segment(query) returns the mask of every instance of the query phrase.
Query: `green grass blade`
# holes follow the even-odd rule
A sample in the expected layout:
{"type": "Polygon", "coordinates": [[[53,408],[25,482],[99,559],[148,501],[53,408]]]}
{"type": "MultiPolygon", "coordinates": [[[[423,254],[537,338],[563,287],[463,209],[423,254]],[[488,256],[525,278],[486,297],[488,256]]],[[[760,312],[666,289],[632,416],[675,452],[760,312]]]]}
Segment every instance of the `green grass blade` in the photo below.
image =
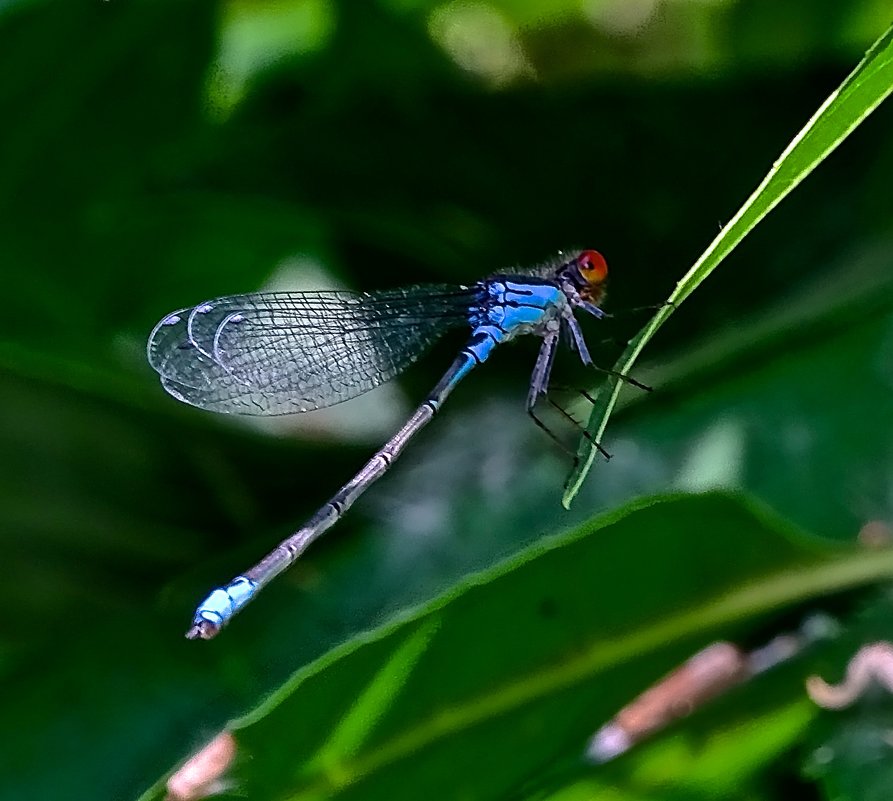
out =
{"type": "MultiPolygon", "coordinates": [[[[618,374],[628,374],[647,344],[669,317],[758,223],[855,129],[893,90],[893,26],[874,43],[858,66],[823,104],[789,145],[758,187],[677,285],[667,302],[631,341],[613,368],[618,374]]],[[[569,507],[591,468],[598,451],[591,442],[600,441],[620,393],[622,381],[612,375],[599,393],[587,427],[588,436],[581,439],[577,463],[568,480],[563,500],[564,507],[569,507]]]]}

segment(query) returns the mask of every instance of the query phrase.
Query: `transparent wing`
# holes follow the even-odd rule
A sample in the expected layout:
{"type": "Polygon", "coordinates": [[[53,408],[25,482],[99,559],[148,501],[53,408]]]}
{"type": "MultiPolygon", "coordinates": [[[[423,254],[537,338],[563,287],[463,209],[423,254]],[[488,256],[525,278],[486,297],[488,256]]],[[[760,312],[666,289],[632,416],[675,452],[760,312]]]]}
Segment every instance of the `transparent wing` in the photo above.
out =
{"type": "Polygon", "coordinates": [[[337,292],[263,293],[224,297],[174,312],[162,319],[151,333],[146,351],[150,364],[158,372],[165,390],[183,402],[217,412],[256,415],[274,415],[313,410],[345,401],[390,380],[411,364],[449,328],[467,324],[469,308],[476,302],[477,290],[443,285],[429,285],[370,293],[337,292]]]}

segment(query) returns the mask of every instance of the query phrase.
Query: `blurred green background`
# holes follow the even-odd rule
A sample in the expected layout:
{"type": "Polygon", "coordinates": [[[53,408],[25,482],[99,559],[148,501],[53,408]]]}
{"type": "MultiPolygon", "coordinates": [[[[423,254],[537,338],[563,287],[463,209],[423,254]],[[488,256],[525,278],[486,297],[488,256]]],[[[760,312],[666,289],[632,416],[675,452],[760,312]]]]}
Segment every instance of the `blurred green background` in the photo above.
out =
{"type": "MultiPolygon", "coordinates": [[[[212,644],[181,639],[196,601],[266,552],[343,483],[441,375],[462,337],[448,339],[396,384],[330,411],[258,424],[200,413],[166,396],[145,361],[143,344],[153,324],[167,312],[214,296],[263,288],[380,288],[420,282],[467,282],[577,246],[599,248],[611,265],[610,322],[586,326],[591,348],[606,366],[645,317],[632,309],[659,303],[762,178],[780,152],[890,22],[889,4],[878,0],[607,0],[375,1],[9,0],[0,3],[0,455],[0,702],[6,742],[0,753],[0,796],[15,799],[132,798],[303,664],[544,536],[653,492],[744,491],[815,539],[850,541],[867,521],[893,521],[893,107],[883,106],[747,240],[661,332],[639,377],[657,387],[650,396],[632,394],[607,430],[612,462],[597,465],[570,513],[558,503],[570,461],[525,417],[523,403],[536,343],[508,347],[456,392],[443,414],[335,531],[212,644]]],[[[821,798],[826,789],[799,774],[805,753],[788,743],[739,788],[742,797],[821,798]]],[[[628,585],[648,557],[632,542],[613,570],[628,585]]],[[[565,353],[568,383],[592,384],[565,353]]],[[[678,786],[674,797],[714,797],[678,786]]]]}

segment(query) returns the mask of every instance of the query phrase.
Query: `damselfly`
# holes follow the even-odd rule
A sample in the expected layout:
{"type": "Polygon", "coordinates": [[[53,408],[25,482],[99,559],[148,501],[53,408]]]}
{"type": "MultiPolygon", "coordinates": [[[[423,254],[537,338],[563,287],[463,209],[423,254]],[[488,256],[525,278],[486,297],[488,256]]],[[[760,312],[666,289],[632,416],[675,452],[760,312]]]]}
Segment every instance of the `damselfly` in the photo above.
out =
{"type": "Polygon", "coordinates": [[[159,373],[163,387],[178,400],[210,411],[252,415],[276,415],[315,410],[353,398],[399,375],[448,329],[468,326],[471,336],[440,381],[400,429],[308,522],[248,571],[211,593],[197,609],[188,637],[210,639],[272,579],[291,565],[325,530],[334,524],[366,489],[387,471],[414,435],[428,423],[457,384],[498,345],[526,333],[543,339],[534,367],[526,406],[533,417],[536,400],[546,394],[559,338],[563,336],[585,365],[593,365],[574,311],[579,310],[601,319],[604,315],[600,307],[608,271],[604,257],[594,249],[565,254],[530,270],[496,274],[469,286],[425,285],[367,293],[347,292],[258,293],[223,297],[168,314],[151,332],[147,349],[149,363],[159,373]]]}

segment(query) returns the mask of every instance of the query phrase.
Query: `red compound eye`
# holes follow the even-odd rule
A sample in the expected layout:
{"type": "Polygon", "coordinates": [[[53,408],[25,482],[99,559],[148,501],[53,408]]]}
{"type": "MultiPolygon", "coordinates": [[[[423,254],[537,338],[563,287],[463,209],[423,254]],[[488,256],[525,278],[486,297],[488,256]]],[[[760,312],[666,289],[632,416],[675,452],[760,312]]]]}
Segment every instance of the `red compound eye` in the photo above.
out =
{"type": "Polygon", "coordinates": [[[608,272],[607,264],[604,258],[598,251],[592,250],[586,250],[581,252],[577,258],[577,265],[581,275],[589,284],[594,285],[602,283],[606,279],[608,272]]]}

